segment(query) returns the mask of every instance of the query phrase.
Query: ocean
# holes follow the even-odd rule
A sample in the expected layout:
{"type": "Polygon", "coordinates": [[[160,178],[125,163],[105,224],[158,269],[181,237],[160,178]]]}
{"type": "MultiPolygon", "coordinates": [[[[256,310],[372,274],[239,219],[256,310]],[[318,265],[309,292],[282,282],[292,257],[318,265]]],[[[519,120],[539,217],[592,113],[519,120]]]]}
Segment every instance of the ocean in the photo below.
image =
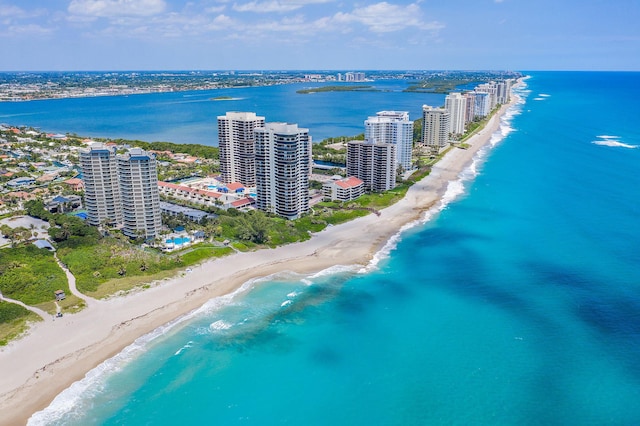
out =
{"type": "Polygon", "coordinates": [[[285,273],[247,283],[234,294],[210,301],[199,310],[145,336],[59,395],[47,409],[32,416],[31,425],[205,424],[406,425],[565,425],[640,424],[640,206],[640,137],[635,100],[640,94],[640,73],[534,72],[519,91],[524,101],[512,108],[486,148],[449,188],[443,202],[391,241],[367,269],[344,264],[308,277],[285,273]]]}

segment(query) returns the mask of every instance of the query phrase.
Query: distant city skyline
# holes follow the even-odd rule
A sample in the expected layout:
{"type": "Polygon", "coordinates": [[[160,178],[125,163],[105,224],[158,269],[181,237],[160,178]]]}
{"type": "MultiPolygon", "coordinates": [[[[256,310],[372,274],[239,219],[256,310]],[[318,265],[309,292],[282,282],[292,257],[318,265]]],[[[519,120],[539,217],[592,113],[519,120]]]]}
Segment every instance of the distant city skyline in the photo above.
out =
{"type": "Polygon", "coordinates": [[[4,59],[0,65],[0,71],[117,70],[314,70],[436,69],[569,70],[640,70],[640,3],[634,0],[565,2],[552,0],[526,1],[522,0],[372,1],[347,2],[328,0],[194,0],[185,2],[173,0],[0,0],[0,38],[4,59]]]}

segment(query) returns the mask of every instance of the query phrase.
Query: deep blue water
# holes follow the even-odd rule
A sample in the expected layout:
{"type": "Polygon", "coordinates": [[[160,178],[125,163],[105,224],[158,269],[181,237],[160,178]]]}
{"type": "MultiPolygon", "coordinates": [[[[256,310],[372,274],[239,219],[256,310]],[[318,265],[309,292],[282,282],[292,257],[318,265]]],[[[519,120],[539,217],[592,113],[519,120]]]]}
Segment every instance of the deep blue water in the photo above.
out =
{"type": "Polygon", "coordinates": [[[140,341],[89,374],[33,419],[33,424],[248,424],[363,425],[502,424],[507,425],[640,424],[640,228],[638,224],[640,179],[640,142],[635,101],[640,95],[640,73],[538,73],[527,81],[526,101],[493,138],[495,146],[449,187],[448,198],[460,194],[441,211],[428,213],[433,219],[406,231],[391,254],[366,274],[346,267],[312,277],[284,276],[247,284],[236,296],[213,301],[199,312],[140,341]]]}
{"type": "Polygon", "coordinates": [[[444,94],[402,93],[409,83],[403,80],[382,80],[366,84],[381,91],[377,92],[324,92],[308,94],[296,94],[297,89],[324,86],[330,83],[304,83],[251,88],[242,88],[120,96],[31,101],[27,102],[0,102],[0,123],[38,127],[47,132],[74,133],[82,136],[137,139],[148,141],[164,141],[180,143],[195,143],[218,146],[217,117],[229,111],[252,111],[265,117],[268,122],[281,121],[295,123],[304,128],[308,128],[314,141],[320,141],[328,137],[351,136],[364,132],[364,120],[382,110],[396,110],[409,111],[411,120],[421,118],[423,104],[439,106],[444,104],[444,94]],[[233,100],[211,100],[223,96],[233,97],[233,100]]]}

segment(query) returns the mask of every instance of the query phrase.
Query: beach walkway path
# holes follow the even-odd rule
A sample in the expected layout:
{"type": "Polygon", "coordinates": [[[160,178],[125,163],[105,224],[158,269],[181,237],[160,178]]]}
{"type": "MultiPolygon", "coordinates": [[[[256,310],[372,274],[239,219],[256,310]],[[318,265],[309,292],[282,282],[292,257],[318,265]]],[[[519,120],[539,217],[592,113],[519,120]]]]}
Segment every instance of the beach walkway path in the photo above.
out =
{"type": "Polygon", "coordinates": [[[54,253],[54,257],[60,267],[65,273],[70,291],[73,295],[84,301],[87,307],[89,308],[96,305],[101,302],[96,299],[88,296],[82,293],[77,289],[75,276],[71,273],[63,262],[58,258],[57,253],[54,253]]]}
{"type": "Polygon", "coordinates": [[[5,297],[0,292],[0,300],[10,303],[17,304],[34,313],[41,317],[45,322],[49,322],[53,321],[53,317],[49,314],[43,310],[26,304],[18,300],[13,299],[5,297]]]}

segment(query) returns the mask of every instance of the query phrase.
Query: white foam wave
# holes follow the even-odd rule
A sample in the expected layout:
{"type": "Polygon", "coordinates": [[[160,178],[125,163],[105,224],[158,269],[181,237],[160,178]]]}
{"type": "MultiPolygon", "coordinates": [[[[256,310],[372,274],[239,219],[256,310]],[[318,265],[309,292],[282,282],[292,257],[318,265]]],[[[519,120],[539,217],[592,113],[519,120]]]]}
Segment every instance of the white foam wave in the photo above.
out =
{"type": "Polygon", "coordinates": [[[542,93],[537,96],[545,98],[552,96],[549,94],[542,93]]]}
{"type": "Polygon", "coordinates": [[[593,144],[604,146],[615,147],[620,147],[624,148],[633,149],[639,148],[639,146],[638,145],[634,145],[623,143],[618,141],[610,140],[601,140],[599,141],[592,141],[593,144]]]}
{"type": "Polygon", "coordinates": [[[192,347],[193,343],[193,341],[190,341],[182,347],[177,351],[176,351],[174,355],[176,356],[179,355],[185,350],[192,347]]]}
{"type": "Polygon", "coordinates": [[[225,330],[230,329],[233,325],[223,320],[219,320],[214,322],[209,325],[209,329],[212,331],[221,330],[225,330]]]}
{"type": "Polygon", "coordinates": [[[600,135],[596,137],[602,139],[620,139],[620,136],[606,135],[600,135]]]}
{"type": "Polygon", "coordinates": [[[287,296],[287,297],[292,298],[298,297],[297,296],[301,293],[293,291],[295,292],[288,293],[287,296]]]}
{"type": "Polygon", "coordinates": [[[330,275],[350,272],[354,272],[358,269],[356,265],[335,265],[320,271],[306,278],[311,280],[319,278],[330,275]]]}
{"type": "Polygon", "coordinates": [[[546,99],[542,97],[537,97],[532,99],[535,101],[543,101],[546,99]]]}
{"type": "Polygon", "coordinates": [[[288,299],[281,303],[280,307],[285,307],[293,303],[293,301],[288,299]]]}

